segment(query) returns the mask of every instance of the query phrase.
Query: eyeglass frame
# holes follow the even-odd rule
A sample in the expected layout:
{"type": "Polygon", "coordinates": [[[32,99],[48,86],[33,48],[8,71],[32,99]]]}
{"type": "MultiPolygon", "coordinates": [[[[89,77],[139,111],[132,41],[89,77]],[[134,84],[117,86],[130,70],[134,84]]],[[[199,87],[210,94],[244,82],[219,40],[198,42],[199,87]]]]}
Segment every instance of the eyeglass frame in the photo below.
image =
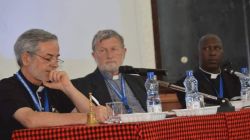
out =
{"type": "MultiPolygon", "coordinates": [[[[47,58],[38,54],[33,52],[27,51],[27,53],[37,56],[38,56],[49,63],[51,63],[53,61],[53,57],[49,58],[47,58]]],[[[65,62],[64,61],[64,60],[57,58],[56,57],[56,61],[59,65],[65,62]]]]}

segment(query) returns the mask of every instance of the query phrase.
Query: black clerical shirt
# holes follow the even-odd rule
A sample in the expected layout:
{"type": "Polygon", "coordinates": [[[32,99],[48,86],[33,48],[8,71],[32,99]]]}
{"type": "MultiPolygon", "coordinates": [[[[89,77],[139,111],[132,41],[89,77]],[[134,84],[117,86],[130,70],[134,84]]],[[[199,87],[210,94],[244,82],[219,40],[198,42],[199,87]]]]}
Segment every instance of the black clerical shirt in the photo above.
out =
{"type": "MultiPolygon", "coordinates": [[[[13,114],[19,109],[23,107],[28,107],[34,109],[32,110],[36,110],[34,103],[31,97],[28,92],[17,78],[15,74],[14,76],[0,80],[0,108],[1,106],[0,113],[0,140],[6,140],[11,139],[11,134],[13,130],[25,128],[18,121],[14,119],[13,114]]],[[[48,96],[49,100],[50,108],[54,108],[60,112],[70,112],[73,110],[74,106],[73,104],[67,96],[63,93],[61,91],[48,89],[48,96]]],[[[24,80],[33,92],[34,94],[38,88],[38,86],[31,83],[26,79],[25,78],[21,72],[19,71],[20,75],[22,76],[24,80]]]]}

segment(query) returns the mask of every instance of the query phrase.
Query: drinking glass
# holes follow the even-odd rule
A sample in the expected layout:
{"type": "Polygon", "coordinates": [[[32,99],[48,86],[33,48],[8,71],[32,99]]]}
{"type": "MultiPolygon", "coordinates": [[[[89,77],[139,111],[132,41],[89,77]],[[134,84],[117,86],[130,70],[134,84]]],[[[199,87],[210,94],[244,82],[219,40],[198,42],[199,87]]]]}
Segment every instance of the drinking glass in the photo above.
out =
{"type": "Polygon", "coordinates": [[[109,102],[107,103],[106,104],[107,109],[108,113],[108,116],[107,123],[121,123],[120,113],[121,114],[123,114],[124,109],[123,104],[122,102],[109,102]]]}

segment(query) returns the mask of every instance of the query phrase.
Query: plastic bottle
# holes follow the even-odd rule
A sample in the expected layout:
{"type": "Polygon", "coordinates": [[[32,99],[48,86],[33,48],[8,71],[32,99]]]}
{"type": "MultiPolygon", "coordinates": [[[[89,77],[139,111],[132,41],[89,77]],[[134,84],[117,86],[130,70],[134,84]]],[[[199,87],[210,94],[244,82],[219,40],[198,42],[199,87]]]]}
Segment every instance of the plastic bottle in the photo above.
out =
{"type": "Polygon", "coordinates": [[[248,72],[248,68],[244,67],[242,68],[241,69],[241,73],[245,75],[242,77],[240,77],[241,87],[241,100],[245,101],[250,99],[249,94],[250,96],[250,78],[248,72]]]}
{"type": "Polygon", "coordinates": [[[185,91],[186,93],[185,97],[186,105],[187,109],[198,109],[202,107],[204,103],[202,95],[201,96],[198,92],[198,83],[197,79],[193,76],[193,71],[191,70],[187,71],[186,72],[186,77],[183,83],[185,87],[185,91]]]}
{"type": "Polygon", "coordinates": [[[154,72],[148,72],[147,75],[147,79],[145,83],[145,87],[147,92],[147,111],[150,112],[162,112],[162,108],[160,99],[159,94],[159,84],[154,75],[154,72]]]}

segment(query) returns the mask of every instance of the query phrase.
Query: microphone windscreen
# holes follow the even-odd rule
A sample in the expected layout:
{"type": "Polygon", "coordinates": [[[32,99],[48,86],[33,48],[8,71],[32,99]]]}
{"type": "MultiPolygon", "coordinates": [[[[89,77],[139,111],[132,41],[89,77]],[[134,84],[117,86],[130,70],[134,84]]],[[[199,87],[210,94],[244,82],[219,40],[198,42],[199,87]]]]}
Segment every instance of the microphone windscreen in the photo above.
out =
{"type": "Polygon", "coordinates": [[[124,66],[120,66],[119,68],[119,72],[122,73],[131,73],[129,72],[133,71],[133,67],[131,66],[126,66],[128,65],[124,66]]]}

